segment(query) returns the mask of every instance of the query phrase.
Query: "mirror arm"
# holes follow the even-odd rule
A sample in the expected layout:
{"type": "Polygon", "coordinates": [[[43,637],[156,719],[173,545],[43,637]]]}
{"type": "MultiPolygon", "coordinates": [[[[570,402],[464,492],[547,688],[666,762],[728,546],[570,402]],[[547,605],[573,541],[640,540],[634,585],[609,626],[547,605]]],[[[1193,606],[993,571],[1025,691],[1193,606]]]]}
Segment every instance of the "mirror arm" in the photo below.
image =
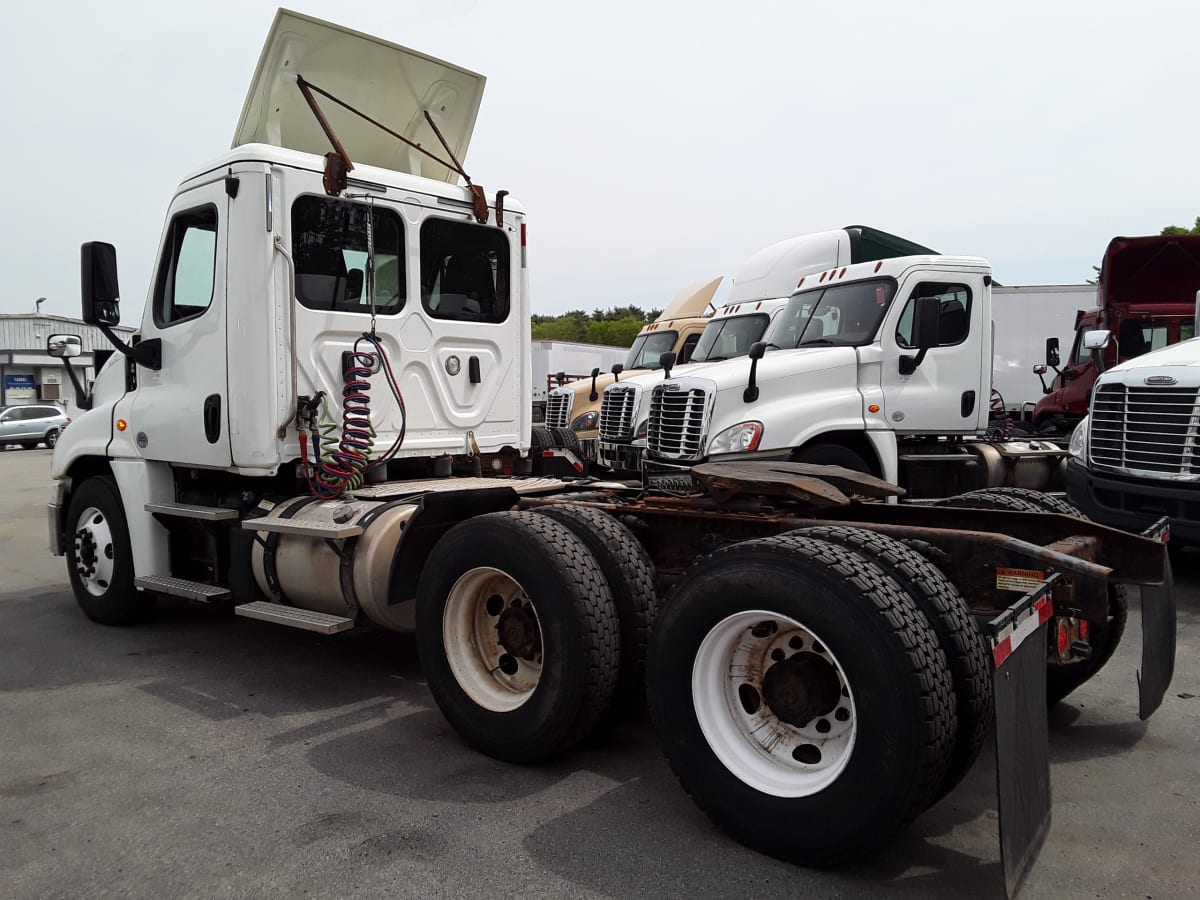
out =
{"type": "Polygon", "coordinates": [[[752,357],[747,386],[744,391],[743,396],[743,402],[748,403],[755,402],[759,396],[759,390],[756,383],[756,371],[759,360],[752,357]]]}
{"type": "Polygon", "coordinates": [[[140,365],[153,370],[160,370],[162,366],[162,354],[161,339],[156,338],[143,341],[131,346],[119,338],[107,324],[97,323],[98,327],[112,345],[127,358],[140,365]]]}
{"type": "Polygon", "coordinates": [[[86,392],[70,362],[70,358],[63,356],[62,360],[75,391],[76,405],[82,410],[88,410],[92,408],[92,398],[86,392]]]}
{"type": "Polygon", "coordinates": [[[596,382],[600,371],[599,368],[593,368],[591,375],[591,389],[589,399],[591,402],[595,402],[599,397],[596,387],[596,382]]]}
{"type": "Polygon", "coordinates": [[[899,370],[901,375],[911,375],[922,363],[926,355],[928,348],[921,348],[915,357],[907,356],[899,356],[899,370]]]}

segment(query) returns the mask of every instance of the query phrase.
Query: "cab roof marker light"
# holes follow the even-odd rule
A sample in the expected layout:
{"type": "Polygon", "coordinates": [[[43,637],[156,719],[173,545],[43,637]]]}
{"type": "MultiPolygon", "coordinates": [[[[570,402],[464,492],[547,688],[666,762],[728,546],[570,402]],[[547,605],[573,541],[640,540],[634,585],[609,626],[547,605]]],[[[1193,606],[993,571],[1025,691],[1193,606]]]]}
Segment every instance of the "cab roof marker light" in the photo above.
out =
{"type": "Polygon", "coordinates": [[[882,266],[882,260],[881,260],[876,263],[876,265],[874,268],[874,272],[878,272],[882,266]]]}
{"type": "Polygon", "coordinates": [[[798,282],[796,287],[799,288],[802,286],[805,280],[805,277],[801,277],[798,282]]]}
{"type": "Polygon", "coordinates": [[[838,276],[839,280],[842,276],[843,278],[847,270],[844,266],[840,271],[838,276]]]}

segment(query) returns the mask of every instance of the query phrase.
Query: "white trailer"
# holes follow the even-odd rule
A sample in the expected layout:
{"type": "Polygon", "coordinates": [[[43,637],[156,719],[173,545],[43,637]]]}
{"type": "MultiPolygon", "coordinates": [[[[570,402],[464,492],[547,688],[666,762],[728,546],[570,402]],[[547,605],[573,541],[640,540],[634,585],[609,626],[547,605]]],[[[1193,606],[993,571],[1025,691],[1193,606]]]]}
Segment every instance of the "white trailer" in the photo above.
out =
{"type": "Polygon", "coordinates": [[[1088,284],[1064,285],[992,286],[992,317],[994,328],[992,387],[1002,396],[1005,410],[1024,419],[1032,415],[1033,408],[1044,395],[1042,382],[1032,368],[1046,361],[1046,339],[1057,338],[1062,347],[1071,347],[1078,311],[1096,308],[1097,286],[1088,284]]]}
{"type": "Polygon", "coordinates": [[[532,340],[531,345],[532,383],[532,399],[535,421],[544,421],[544,409],[549,390],[589,376],[597,368],[603,373],[609,372],[614,364],[623,363],[629,348],[554,340],[532,340]]]}

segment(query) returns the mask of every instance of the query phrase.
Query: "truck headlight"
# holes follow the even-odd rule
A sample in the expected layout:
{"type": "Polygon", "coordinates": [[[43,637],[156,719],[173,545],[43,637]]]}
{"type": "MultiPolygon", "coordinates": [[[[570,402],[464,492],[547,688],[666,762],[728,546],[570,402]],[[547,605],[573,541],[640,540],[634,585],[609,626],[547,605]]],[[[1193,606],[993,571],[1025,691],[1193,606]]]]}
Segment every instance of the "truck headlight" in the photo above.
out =
{"type": "Polygon", "coordinates": [[[761,422],[751,421],[738,424],[722,431],[711,442],[708,451],[710,455],[726,453],[749,452],[755,450],[758,446],[763,433],[763,426],[761,422]]]}
{"type": "Polygon", "coordinates": [[[599,411],[593,410],[576,417],[571,424],[572,430],[579,431],[587,431],[596,429],[598,425],[599,411]]]}
{"type": "Polygon", "coordinates": [[[1079,423],[1072,432],[1069,441],[1068,452],[1071,457],[1081,460],[1085,460],[1087,439],[1090,416],[1085,416],[1079,423]]]}

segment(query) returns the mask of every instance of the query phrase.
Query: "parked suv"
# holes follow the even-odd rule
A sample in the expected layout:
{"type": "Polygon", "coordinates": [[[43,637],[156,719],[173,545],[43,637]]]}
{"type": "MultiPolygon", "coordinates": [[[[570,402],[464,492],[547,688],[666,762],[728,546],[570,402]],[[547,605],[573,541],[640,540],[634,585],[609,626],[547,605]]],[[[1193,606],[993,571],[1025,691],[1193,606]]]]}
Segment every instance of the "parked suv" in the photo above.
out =
{"type": "Polygon", "coordinates": [[[0,447],[10,444],[17,444],[26,449],[32,448],[41,443],[50,448],[54,447],[61,432],[71,420],[61,408],[48,405],[29,405],[21,406],[0,407],[0,447]]]}

